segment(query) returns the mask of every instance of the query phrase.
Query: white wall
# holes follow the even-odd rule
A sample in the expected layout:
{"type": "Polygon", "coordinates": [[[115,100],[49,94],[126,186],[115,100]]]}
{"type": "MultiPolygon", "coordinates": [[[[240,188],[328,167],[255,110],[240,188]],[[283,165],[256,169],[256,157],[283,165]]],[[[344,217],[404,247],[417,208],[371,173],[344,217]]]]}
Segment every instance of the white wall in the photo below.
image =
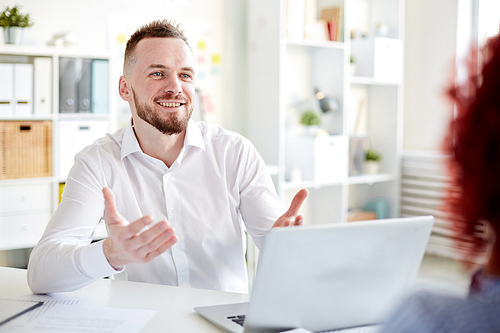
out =
{"type": "Polygon", "coordinates": [[[440,151],[443,136],[446,131],[451,114],[450,105],[444,97],[444,92],[449,82],[455,62],[457,23],[457,0],[406,0],[405,17],[405,72],[403,146],[405,151],[415,150],[424,151],[440,151]]]}
{"type": "MultiPolygon", "coordinates": [[[[32,0],[0,0],[0,9],[17,4],[21,6],[23,11],[30,13],[36,23],[24,33],[24,44],[45,45],[56,33],[71,31],[81,39],[80,47],[98,52],[107,51],[115,58],[116,68],[112,69],[111,84],[117,86],[123,57],[124,43],[118,41],[119,35],[125,35],[127,39],[138,27],[153,20],[168,18],[180,23],[198,60],[205,60],[204,64],[199,63],[197,85],[206,96],[211,107],[208,111],[207,122],[220,124],[227,128],[238,131],[242,128],[240,115],[244,110],[244,76],[239,75],[244,72],[245,0],[69,0],[52,0],[48,1],[32,0]],[[215,64],[211,61],[215,55],[221,59],[220,64],[215,64]],[[200,48],[200,41],[204,41],[205,49],[200,48]]],[[[123,103],[116,94],[118,113],[121,117],[119,126],[130,117],[127,104],[123,103]]]]}

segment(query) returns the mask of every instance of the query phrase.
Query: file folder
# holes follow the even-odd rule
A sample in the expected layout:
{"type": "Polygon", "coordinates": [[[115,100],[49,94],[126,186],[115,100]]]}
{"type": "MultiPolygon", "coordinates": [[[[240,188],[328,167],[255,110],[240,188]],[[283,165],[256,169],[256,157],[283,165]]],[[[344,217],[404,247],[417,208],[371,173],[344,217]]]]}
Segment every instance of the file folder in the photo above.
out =
{"type": "Polygon", "coordinates": [[[0,116],[12,115],[14,113],[13,100],[13,83],[14,85],[13,78],[14,64],[0,64],[0,116]]]}
{"type": "Polygon", "coordinates": [[[59,113],[73,113],[77,112],[77,105],[78,101],[77,96],[77,86],[79,79],[79,75],[81,71],[81,59],[73,58],[60,58],[59,63],[59,113]]]}
{"type": "Polygon", "coordinates": [[[38,57],[34,59],[34,86],[33,109],[33,114],[48,114],[52,113],[52,58],[38,57]]]}
{"type": "Polygon", "coordinates": [[[93,113],[101,114],[108,113],[108,89],[109,91],[108,83],[109,71],[108,62],[109,61],[105,60],[96,59],[92,61],[92,82],[91,86],[92,108],[93,113]]]}
{"type": "Polygon", "coordinates": [[[82,113],[87,113],[91,112],[91,79],[92,59],[81,59],[81,73],[79,73],[78,90],[78,108],[77,112],[82,113]]]}
{"type": "Polygon", "coordinates": [[[17,63],[19,64],[14,64],[14,115],[29,115],[33,113],[33,64],[21,64],[17,63]]]}

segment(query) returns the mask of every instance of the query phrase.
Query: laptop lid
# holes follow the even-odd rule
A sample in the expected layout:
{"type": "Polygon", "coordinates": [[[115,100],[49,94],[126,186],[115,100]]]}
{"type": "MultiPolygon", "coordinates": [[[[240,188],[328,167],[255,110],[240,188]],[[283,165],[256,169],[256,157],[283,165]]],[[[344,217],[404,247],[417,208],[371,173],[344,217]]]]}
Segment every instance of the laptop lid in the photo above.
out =
{"type": "Polygon", "coordinates": [[[314,331],[318,331],[382,323],[403,294],[415,279],[423,257],[433,224],[433,216],[425,216],[323,225],[305,226],[290,228],[274,228],[266,235],[253,288],[245,324],[245,332],[277,332],[299,327],[314,331]]]}

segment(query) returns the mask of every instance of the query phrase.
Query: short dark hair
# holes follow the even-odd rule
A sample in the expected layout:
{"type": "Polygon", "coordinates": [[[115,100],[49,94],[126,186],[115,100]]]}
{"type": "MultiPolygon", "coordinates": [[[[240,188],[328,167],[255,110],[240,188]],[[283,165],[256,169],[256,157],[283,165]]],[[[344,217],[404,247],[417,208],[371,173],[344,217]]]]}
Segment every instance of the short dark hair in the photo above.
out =
{"type": "Polygon", "coordinates": [[[165,19],[166,20],[159,20],[151,22],[141,27],[131,36],[126,45],[124,60],[124,75],[131,74],[131,68],[135,60],[134,52],[137,45],[142,39],[158,37],[163,38],[178,38],[183,40],[189,47],[189,45],[183,31],[179,28],[179,24],[165,19]]]}

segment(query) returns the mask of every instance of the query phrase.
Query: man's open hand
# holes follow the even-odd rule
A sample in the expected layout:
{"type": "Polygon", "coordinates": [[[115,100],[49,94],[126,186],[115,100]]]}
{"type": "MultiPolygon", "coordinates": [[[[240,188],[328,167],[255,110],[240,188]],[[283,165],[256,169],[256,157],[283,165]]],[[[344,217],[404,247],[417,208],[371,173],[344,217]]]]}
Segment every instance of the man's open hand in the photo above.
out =
{"type": "Polygon", "coordinates": [[[154,222],[151,216],[145,216],[129,224],[127,220],[117,212],[115,196],[110,188],[104,188],[103,193],[105,201],[105,212],[104,216],[108,229],[109,237],[103,242],[103,250],[106,257],[111,266],[116,269],[122,269],[126,264],[137,263],[145,263],[150,261],[174,245],[177,241],[177,237],[173,229],[166,220],[157,223],[141,233],[139,232],[145,227],[150,225],[154,222]]]}
{"type": "Polygon", "coordinates": [[[298,215],[299,210],[302,204],[308,195],[308,191],[306,189],[302,189],[295,195],[287,212],[278,219],[273,226],[274,227],[296,226],[302,224],[303,219],[302,215],[298,215]]]}

